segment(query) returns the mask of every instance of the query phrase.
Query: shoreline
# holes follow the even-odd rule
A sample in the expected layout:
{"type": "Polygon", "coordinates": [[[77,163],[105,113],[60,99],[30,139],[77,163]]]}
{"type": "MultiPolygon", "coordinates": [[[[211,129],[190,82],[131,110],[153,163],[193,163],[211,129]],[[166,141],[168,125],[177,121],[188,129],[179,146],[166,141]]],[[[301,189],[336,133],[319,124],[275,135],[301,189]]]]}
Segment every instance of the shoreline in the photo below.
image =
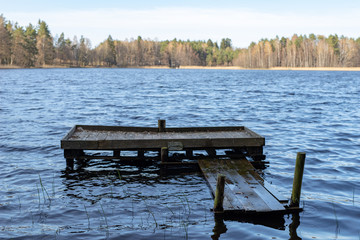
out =
{"type": "Polygon", "coordinates": [[[213,67],[193,66],[180,66],[180,69],[210,69],[231,70],[260,70],[281,71],[360,71],[360,67],[292,67],[294,68],[286,67],[282,67],[262,68],[246,68],[233,66],[227,67],[225,66],[213,67]]]}
{"type": "MultiPolygon", "coordinates": [[[[281,71],[360,71],[360,67],[283,67],[261,68],[246,68],[235,66],[181,66],[175,69],[185,69],[208,70],[260,70],[281,71]]],[[[59,65],[47,65],[40,67],[23,68],[23,67],[12,65],[0,65],[0,69],[46,69],[59,68],[63,69],[68,68],[121,68],[119,67],[71,67],[59,65]]],[[[140,66],[138,67],[124,67],[124,69],[174,69],[167,66],[140,66]]]]}

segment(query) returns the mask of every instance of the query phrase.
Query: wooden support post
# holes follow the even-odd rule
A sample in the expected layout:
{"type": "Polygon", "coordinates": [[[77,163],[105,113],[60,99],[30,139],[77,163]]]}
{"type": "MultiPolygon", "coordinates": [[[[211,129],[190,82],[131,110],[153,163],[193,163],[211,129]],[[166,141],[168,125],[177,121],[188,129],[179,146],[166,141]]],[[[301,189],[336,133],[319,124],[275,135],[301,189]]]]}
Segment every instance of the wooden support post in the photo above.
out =
{"type": "Polygon", "coordinates": [[[306,154],[304,152],[300,152],[298,153],[297,154],[294,176],[292,193],[291,198],[290,207],[299,207],[300,197],[301,193],[301,189],[303,174],[304,169],[305,159],[306,154]]]}
{"type": "Polygon", "coordinates": [[[66,169],[69,170],[73,170],[74,168],[74,159],[72,158],[66,158],[66,169]]]}
{"type": "Polygon", "coordinates": [[[165,132],[166,124],[166,120],[158,120],[158,128],[159,132],[165,132]]]}
{"type": "Polygon", "coordinates": [[[266,158],[265,154],[264,156],[263,153],[263,147],[247,147],[246,150],[247,154],[246,155],[250,157],[255,161],[259,161],[267,159],[266,158]]]}
{"type": "Polygon", "coordinates": [[[163,162],[167,162],[168,156],[168,148],[166,147],[162,147],[161,150],[161,160],[162,164],[163,162]]]}
{"type": "Polygon", "coordinates": [[[191,149],[187,149],[186,152],[186,158],[191,159],[193,156],[193,150],[191,149]]]}
{"type": "Polygon", "coordinates": [[[209,157],[216,157],[216,150],[212,148],[208,148],[210,149],[206,149],[206,151],[209,157]]]}
{"type": "Polygon", "coordinates": [[[120,157],[120,155],[121,151],[119,150],[114,150],[113,152],[113,156],[116,157],[120,157]]]}
{"type": "Polygon", "coordinates": [[[214,204],[214,212],[217,213],[222,213],[223,211],[224,190],[225,184],[225,175],[221,174],[218,174],[217,178],[217,182],[215,195],[214,204]]]}
{"type": "Polygon", "coordinates": [[[138,150],[138,158],[144,158],[144,150],[138,150]]]}

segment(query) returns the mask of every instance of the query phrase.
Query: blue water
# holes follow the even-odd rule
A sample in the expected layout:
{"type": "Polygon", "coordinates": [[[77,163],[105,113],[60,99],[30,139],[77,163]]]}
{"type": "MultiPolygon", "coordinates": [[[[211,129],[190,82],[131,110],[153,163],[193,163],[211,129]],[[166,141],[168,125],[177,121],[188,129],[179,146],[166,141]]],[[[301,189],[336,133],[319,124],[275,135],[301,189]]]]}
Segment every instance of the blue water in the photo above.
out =
{"type": "Polygon", "coordinates": [[[310,239],[360,239],[360,72],[294,71],[169,70],[131,69],[28,69],[24,70],[0,70],[0,238],[31,239],[231,239],[310,239]],[[212,204],[210,192],[201,174],[196,171],[189,171],[166,174],[160,172],[157,166],[135,166],[121,165],[113,161],[97,160],[81,171],[66,173],[63,152],[60,148],[60,139],[76,124],[138,126],[156,127],[158,119],[166,119],[168,127],[225,126],[246,126],[267,138],[265,152],[270,165],[260,173],[273,187],[286,196],[290,197],[296,153],[303,150],[307,155],[303,183],[301,205],[304,209],[297,220],[291,215],[284,215],[282,226],[272,227],[247,220],[216,222],[210,208],[212,204]]]}

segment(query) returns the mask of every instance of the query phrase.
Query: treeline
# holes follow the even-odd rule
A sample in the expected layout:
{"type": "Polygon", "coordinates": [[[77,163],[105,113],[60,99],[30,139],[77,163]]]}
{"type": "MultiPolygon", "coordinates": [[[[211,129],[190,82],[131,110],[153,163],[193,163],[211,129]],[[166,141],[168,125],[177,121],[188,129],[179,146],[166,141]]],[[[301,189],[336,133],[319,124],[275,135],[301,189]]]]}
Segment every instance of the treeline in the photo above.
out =
{"type": "Polygon", "coordinates": [[[310,34],[309,36],[303,35],[297,36],[299,35],[294,34],[291,39],[282,37],[281,40],[279,37],[269,40],[262,40],[257,43],[253,43],[246,49],[241,49],[233,62],[234,65],[250,68],[292,67],[360,67],[360,38],[354,39],[336,35],[330,35],[326,37],[322,35],[318,35],[310,34]]]}
{"type": "Polygon", "coordinates": [[[51,65],[73,67],[130,67],[153,66],[167,66],[171,67],[186,66],[236,66],[248,68],[293,67],[360,67],[360,38],[356,39],[333,35],[327,37],[320,35],[294,35],[290,38],[261,39],[258,43],[252,42],[248,48],[238,49],[233,47],[231,39],[227,38],[222,39],[219,45],[211,40],[203,41],[183,41],[175,39],[171,41],[157,41],[140,38],[121,41],[112,39],[111,35],[96,47],[92,48],[90,40],[82,36],[78,40],[76,36],[71,40],[65,37],[64,32],[58,36],[52,36],[48,26],[44,21],[39,20],[37,27],[30,24],[26,28],[7,20],[0,14],[0,65],[11,65],[25,67],[42,67],[46,65],[51,65]]]}

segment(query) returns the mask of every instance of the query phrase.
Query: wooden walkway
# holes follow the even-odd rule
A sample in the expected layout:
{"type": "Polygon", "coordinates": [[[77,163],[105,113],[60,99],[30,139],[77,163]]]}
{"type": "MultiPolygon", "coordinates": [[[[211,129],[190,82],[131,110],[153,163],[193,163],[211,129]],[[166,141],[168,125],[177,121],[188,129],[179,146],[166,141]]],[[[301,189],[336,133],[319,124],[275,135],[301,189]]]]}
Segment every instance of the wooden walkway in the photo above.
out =
{"type": "Polygon", "coordinates": [[[251,163],[247,159],[229,160],[216,160],[211,159],[207,160],[199,160],[199,165],[214,195],[216,190],[217,174],[225,174],[224,204],[223,202],[224,213],[239,214],[244,214],[285,213],[296,210],[294,209],[288,209],[283,205],[288,203],[287,199],[283,197],[257,174],[251,163]]]}

